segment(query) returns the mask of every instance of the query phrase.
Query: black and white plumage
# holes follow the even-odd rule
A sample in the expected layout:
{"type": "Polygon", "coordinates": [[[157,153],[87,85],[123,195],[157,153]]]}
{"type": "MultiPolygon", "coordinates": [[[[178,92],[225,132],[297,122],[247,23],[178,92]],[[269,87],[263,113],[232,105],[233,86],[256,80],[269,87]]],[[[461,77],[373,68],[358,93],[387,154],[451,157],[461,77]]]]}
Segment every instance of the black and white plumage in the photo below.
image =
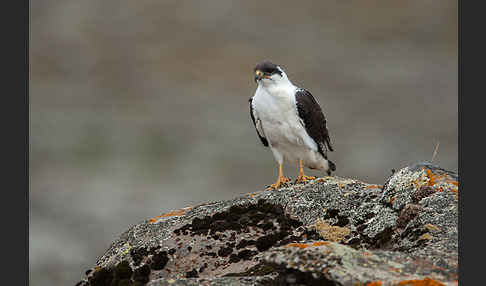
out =
{"type": "Polygon", "coordinates": [[[255,94],[250,99],[250,115],[256,129],[257,134],[264,146],[269,147],[278,163],[301,164],[311,169],[317,169],[325,172],[329,175],[336,170],[335,164],[328,159],[327,152],[333,150],[326,123],[326,119],[319,105],[311,93],[304,89],[296,87],[291,83],[283,69],[279,66],[265,60],[254,68],[255,80],[258,84],[255,94]]]}

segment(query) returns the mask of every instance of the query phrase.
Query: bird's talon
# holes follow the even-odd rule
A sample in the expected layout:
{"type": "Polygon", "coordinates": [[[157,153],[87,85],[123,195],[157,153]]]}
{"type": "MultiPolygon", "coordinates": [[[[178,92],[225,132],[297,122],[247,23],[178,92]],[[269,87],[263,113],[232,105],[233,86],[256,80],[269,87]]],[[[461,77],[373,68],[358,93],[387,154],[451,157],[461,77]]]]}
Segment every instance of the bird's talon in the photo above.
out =
{"type": "Polygon", "coordinates": [[[280,186],[281,185],[273,184],[271,185],[264,190],[269,191],[277,190],[280,186]]]}
{"type": "Polygon", "coordinates": [[[274,186],[274,184],[270,185],[272,186],[266,188],[265,190],[267,191],[271,191],[279,189],[278,188],[278,186],[274,186]]]}
{"type": "Polygon", "coordinates": [[[314,176],[298,175],[300,176],[296,179],[296,183],[304,183],[304,182],[316,179],[316,177],[314,176]]]}
{"type": "Polygon", "coordinates": [[[264,190],[266,190],[270,191],[271,190],[276,190],[281,187],[282,184],[292,181],[290,180],[292,179],[282,176],[278,178],[277,182],[273,184],[269,187],[264,190]]]}

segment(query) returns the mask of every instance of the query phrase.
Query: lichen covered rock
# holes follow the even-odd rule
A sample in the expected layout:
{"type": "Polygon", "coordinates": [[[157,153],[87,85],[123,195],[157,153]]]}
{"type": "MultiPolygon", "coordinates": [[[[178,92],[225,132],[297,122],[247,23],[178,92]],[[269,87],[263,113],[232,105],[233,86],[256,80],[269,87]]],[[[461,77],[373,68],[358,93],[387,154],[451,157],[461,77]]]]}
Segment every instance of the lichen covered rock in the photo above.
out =
{"type": "Polygon", "coordinates": [[[457,285],[458,243],[457,233],[458,205],[458,178],[456,174],[427,163],[420,163],[402,169],[392,175],[383,186],[367,184],[356,180],[333,177],[319,178],[305,184],[289,184],[277,191],[261,191],[227,201],[211,202],[166,213],[131,227],[114,242],[78,285],[328,285],[457,285]]]}

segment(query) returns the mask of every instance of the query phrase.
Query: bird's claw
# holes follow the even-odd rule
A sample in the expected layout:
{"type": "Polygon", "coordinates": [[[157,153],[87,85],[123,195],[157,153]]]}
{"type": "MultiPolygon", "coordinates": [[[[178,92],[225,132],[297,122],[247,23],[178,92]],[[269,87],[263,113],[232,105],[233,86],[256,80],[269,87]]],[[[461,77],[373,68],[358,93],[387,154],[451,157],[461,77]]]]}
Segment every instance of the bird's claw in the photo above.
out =
{"type": "Polygon", "coordinates": [[[283,176],[281,177],[279,177],[276,183],[272,184],[271,184],[268,188],[264,189],[269,191],[272,190],[276,190],[281,187],[282,184],[292,181],[288,178],[283,176]]]}
{"type": "Polygon", "coordinates": [[[296,183],[303,183],[307,181],[316,179],[316,177],[314,176],[307,176],[302,174],[301,176],[300,174],[296,180],[296,183]]]}

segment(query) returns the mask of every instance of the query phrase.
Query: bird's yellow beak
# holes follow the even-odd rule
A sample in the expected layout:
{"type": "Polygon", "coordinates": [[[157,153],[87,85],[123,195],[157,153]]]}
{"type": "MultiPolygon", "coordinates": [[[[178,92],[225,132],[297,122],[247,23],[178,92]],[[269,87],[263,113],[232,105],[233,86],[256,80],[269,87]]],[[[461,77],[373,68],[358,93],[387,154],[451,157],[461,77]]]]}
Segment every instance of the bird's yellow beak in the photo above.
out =
{"type": "Polygon", "coordinates": [[[254,78],[255,82],[258,80],[259,80],[263,78],[269,78],[271,77],[266,75],[262,72],[263,71],[257,70],[256,69],[254,78]]]}
{"type": "Polygon", "coordinates": [[[264,74],[260,70],[256,70],[255,73],[254,78],[255,82],[261,79],[262,79],[264,74]]]}

